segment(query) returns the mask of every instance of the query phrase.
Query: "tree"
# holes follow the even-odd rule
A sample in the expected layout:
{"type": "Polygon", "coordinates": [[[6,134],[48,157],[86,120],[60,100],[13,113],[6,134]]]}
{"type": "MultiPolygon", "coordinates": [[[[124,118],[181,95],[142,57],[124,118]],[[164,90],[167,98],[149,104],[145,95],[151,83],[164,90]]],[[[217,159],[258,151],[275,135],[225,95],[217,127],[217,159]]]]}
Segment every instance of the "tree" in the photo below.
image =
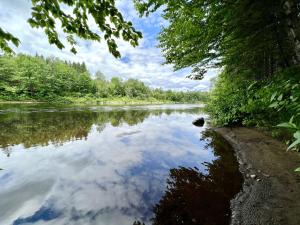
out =
{"type": "Polygon", "coordinates": [[[100,81],[104,81],[105,80],[105,76],[102,72],[98,70],[95,74],[95,79],[100,81]]]}
{"type": "Polygon", "coordinates": [[[131,98],[138,98],[136,97],[143,98],[148,97],[149,92],[150,94],[150,89],[147,87],[146,87],[144,83],[135,79],[129,79],[124,83],[124,87],[126,96],[127,96],[131,98]]]}
{"type": "MultiPolygon", "coordinates": [[[[76,53],[76,44],[75,37],[99,42],[104,38],[107,43],[110,53],[116,57],[120,57],[120,53],[117,48],[117,45],[115,41],[116,38],[122,38],[134,47],[138,45],[138,41],[142,36],[141,32],[140,32],[135,29],[130,21],[126,21],[115,5],[115,0],[54,0],[50,1],[42,0],[31,0],[32,6],[31,18],[28,19],[28,23],[34,28],[42,28],[47,36],[50,44],[54,44],[60,49],[66,48],[58,34],[57,22],[60,22],[63,33],[67,35],[66,40],[71,46],[70,52],[76,53]],[[88,22],[89,16],[93,19],[97,25],[99,30],[93,31],[88,22]],[[63,6],[68,5],[67,9],[63,6]],[[101,31],[101,36],[98,32],[101,31]],[[70,11],[73,13],[68,13],[70,11]]],[[[11,43],[16,46],[19,46],[20,40],[12,34],[0,28],[0,49],[7,53],[12,53],[13,51],[9,45],[11,43]]]]}
{"type": "Polygon", "coordinates": [[[257,78],[271,76],[277,71],[291,66],[300,64],[300,43],[299,39],[300,35],[300,2],[293,0],[267,0],[263,1],[257,0],[244,0],[228,1],[214,0],[210,1],[202,0],[173,0],[169,1],[161,0],[135,0],[136,6],[141,15],[147,15],[164,5],[163,17],[169,21],[169,25],[163,29],[159,36],[160,46],[166,59],[166,63],[174,64],[175,71],[190,66],[194,67],[194,72],[197,78],[201,78],[205,69],[217,66],[226,66],[228,70],[236,74],[242,72],[249,72],[257,78]]]}
{"type": "Polygon", "coordinates": [[[112,77],[109,85],[109,91],[111,96],[117,96],[121,97],[125,95],[124,90],[124,86],[120,79],[117,77],[112,77]]]}

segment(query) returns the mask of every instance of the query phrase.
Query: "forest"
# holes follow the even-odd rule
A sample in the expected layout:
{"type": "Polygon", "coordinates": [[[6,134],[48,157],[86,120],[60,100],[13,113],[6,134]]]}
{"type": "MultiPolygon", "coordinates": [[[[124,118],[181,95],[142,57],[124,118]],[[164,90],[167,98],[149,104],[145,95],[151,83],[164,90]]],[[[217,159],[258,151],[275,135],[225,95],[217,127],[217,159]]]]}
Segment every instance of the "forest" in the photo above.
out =
{"type": "Polygon", "coordinates": [[[207,95],[203,92],[180,92],[168,90],[157,89],[153,89],[147,86],[141,81],[134,79],[123,80],[118,77],[113,77],[109,80],[98,70],[93,79],[84,62],[78,63],[64,61],[57,58],[45,58],[42,56],[29,56],[20,54],[13,56],[4,55],[0,57],[0,99],[7,101],[26,101],[30,100],[63,103],[74,102],[78,103],[85,102],[107,102],[118,101],[122,103],[143,101],[146,102],[197,102],[204,101],[207,95]]]}

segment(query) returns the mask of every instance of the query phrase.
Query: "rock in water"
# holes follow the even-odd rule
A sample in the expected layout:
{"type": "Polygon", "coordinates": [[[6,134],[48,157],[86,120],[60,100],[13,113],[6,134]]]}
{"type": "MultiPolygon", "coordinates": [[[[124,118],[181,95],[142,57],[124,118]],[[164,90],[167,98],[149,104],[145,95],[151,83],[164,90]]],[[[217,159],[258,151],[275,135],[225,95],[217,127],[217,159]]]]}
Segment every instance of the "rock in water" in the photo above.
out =
{"type": "Polygon", "coordinates": [[[193,125],[201,127],[204,125],[204,118],[202,117],[200,118],[199,118],[194,121],[193,120],[193,125]]]}

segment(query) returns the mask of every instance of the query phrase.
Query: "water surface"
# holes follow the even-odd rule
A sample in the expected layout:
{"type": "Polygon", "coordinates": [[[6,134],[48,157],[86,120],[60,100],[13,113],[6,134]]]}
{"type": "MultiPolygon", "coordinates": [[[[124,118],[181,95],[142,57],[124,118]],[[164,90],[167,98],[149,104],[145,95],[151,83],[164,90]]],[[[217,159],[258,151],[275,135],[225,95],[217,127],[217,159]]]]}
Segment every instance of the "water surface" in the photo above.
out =
{"type": "Polygon", "coordinates": [[[197,127],[192,125],[193,120],[203,115],[201,108],[196,105],[132,106],[114,107],[65,107],[38,105],[0,105],[0,169],[0,214],[0,224],[6,225],[33,224],[59,224],[112,225],[153,224],[167,225],[182,224],[228,224],[230,216],[229,200],[241,189],[242,179],[232,150],[227,142],[206,127],[197,127]]]}

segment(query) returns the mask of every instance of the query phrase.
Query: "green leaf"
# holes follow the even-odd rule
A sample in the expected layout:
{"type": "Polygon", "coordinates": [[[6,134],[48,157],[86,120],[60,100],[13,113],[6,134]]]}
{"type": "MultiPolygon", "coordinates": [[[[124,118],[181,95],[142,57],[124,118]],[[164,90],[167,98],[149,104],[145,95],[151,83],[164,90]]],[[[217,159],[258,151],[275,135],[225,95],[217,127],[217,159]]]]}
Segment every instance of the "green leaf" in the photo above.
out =
{"type": "Polygon", "coordinates": [[[276,108],[277,107],[279,103],[278,102],[274,102],[268,106],[271,108],[276,108]]]}
{"type": "Polygon", "coordinates": [[[281,123],[276,126],[279,127],[291,129],[297,129],[297,126],[295,124],[287,122],[283,123],[281,123]]]}
{"type": "Polygon", "coordinates": [[[300,167],[299,167],[294,170],[296,172],[300,172],[300,167]]]}
{"type": "MultiPolygon", "coordinates": [[[[94,1],[80,0],[48,1],[32,0],[31,17],[26,21],[34,28],[41,28],[47,36],[49,44],[54,44],[57,48],[62,49],[64,48],[63,42],[58,35],[57,24],[60,22],[64,35],[72,47],[70,51],[76,55],[76,50],[75,48],[76,42],[73,38],[78,37],[85,40],[92,40],[100,42],[100,38],[99,33],[101,32],[111,38],[114,37],[119,38],[119,32],[112,32],[115,31],[125,31],[127,35],[124,40],[134,44],[134,46],[138,46],[138,40],[142,37],[141,32],[135,30],[132,22],[124,20],[123,16],[116,6],[115,1],[111,0],[94,1]],[[94,30],[88,23],[88,17],[92,17],[96,23],[98,30],[94,30]],[[110,18],[112,23],[107,23],[107,18],[110,18]],[[64,3],[68,5],[68,10],[64,7],[64,3]],[[69,10],[74,13],[70,15],[69,10]]],[[[0,50],[10,54],[12,51],[7,42],[12,42],[15,46],[19,45],[20,41],[9,33],[3,31],[0,26],[0,50]]],[[[119,57],[120,54],[117,50],[117,44],[111,52],[115,57],[119,57]]]]}
{"type": "Polygon", "coordinates": [[[78,53],[77,52],[75,48],[73,46],[70,51],[74,54],[78,53]]]}
{"type": "Polygon", "coordinates": [[[298,131],[293,134],[294,138],[297,138],[295,139],[300,140],[300,131],[298,131]]]}
{"type": "Polygon", "coordinates": [[[300,144],[300,139],[299,139],[295,141],[288,147],[288,151],[289,150],[293,148],[299,144],[300,144]]]}
{"type": "Polygon", "coordinates": [[[277,94],[277,92],[276,92],[272,94],[270,102],[271,101],[272,102],[275,98],[277,94]]]}
{"type": "MultiPolygon", "coordinates": [[[[256,81],[252,83],[247,89],[249,90],[258,82],[256,81]]],[[[272,100],[271,99],[271,101],[272,101],[272,100]]]]}

